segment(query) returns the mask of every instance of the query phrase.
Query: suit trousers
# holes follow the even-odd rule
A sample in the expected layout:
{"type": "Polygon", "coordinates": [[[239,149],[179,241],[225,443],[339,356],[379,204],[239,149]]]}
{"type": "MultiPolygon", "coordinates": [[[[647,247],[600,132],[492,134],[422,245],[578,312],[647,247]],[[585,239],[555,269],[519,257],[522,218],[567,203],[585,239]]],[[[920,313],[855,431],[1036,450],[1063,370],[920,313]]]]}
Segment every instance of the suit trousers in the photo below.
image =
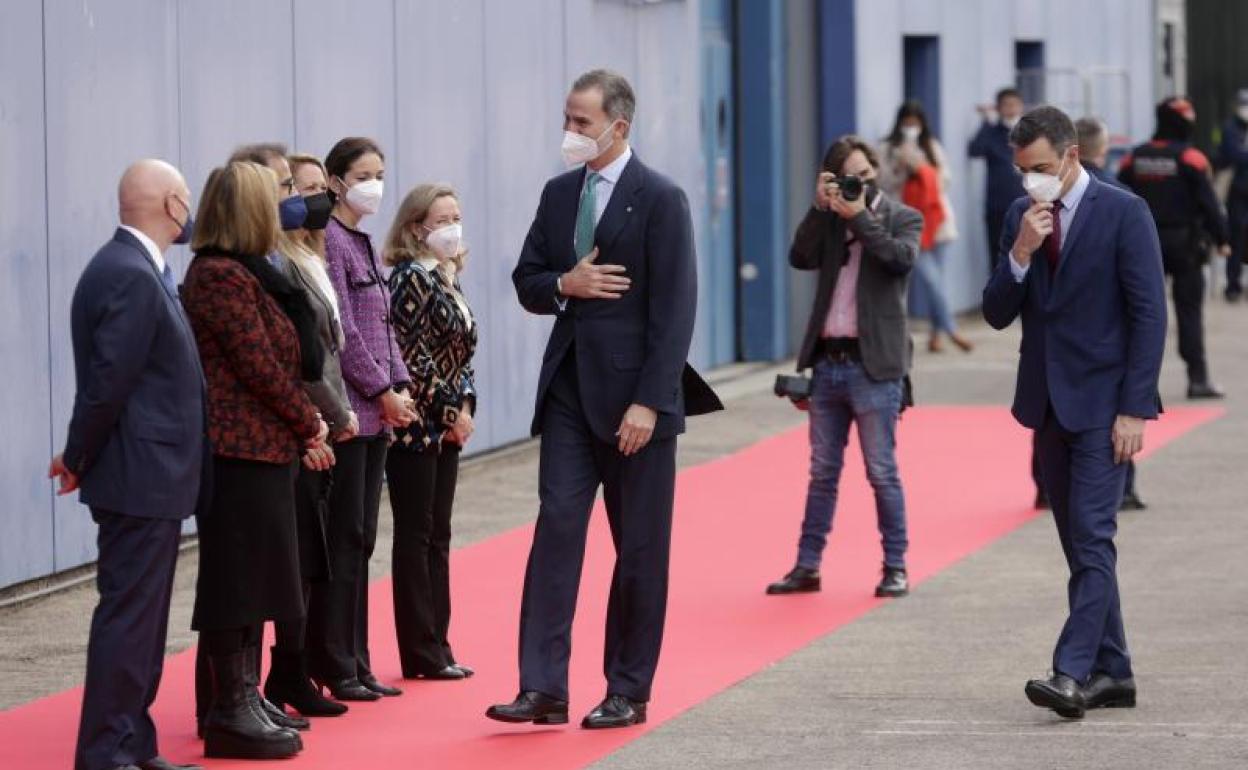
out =
{"type": "Polygon", "coordinates": [[[520,624],[520,689],[537,691],[564,700],[568,699],[568,667],[571,651],[571,631],[580,581],[590,515],[599,486],[603,486],[606,510],[616,554],[607,613],[604,658],[607,693],[648,702],[660,654],[666,611],[675,472],[676,438],[654,440],[631,458],[623,456],[616,445],[596,438],[583,411],[573,354],[569,353],[557,372],[543,403],[539,481],[540,509],[525,577],[520,624]]]}
{"type": "Polygon", "coordinates": [[[336,445],[333,488],[330,493],[327,533],[331,578],[327,581],[313,584],[309,601],[305,644],[310,675],[331,682],[371,674],[368,646],[368,584],[369,564],[376,542],[380,500],[388,445],[388,435],[381,435],[359,438],[336,445]]]}
{"type": "Polygon", "coordinates": [[[1056,645],[1053,658],[1053,670],[1085,683],[1093,673],[1105,673],[1117,679],[1133,675],[1125,636],[1116,571],[1116,549],[1113,541],[1117,526],[1117,513],[1123,492],[1127,465],[1114,463],[1110,426],[1075,433],[1062,428],[1050,407],[1038,436],[1037,448],[1059,538],[1069,568],[1068,593],[1069,614],[1056,645]]]}
{"type": "Polygon", "coordinates": [[[102,770],[147,761],[158,754],[156,728],[148,710],[156,697],[163,670],[168,619],[181,525],[179,520],[141,518],[92,508],[92,515],[99,526],[97,580],[100,599],[92,617],[83,701],[75,759],[75,770],[102,770]]]}
{"type": "Polygon", "coordinates": [[[1226,202],[1232,252],[1226,263],[1227,292],[1238,293],[1242,291],[1241,275],[1244,263],[1248,258],[1248,194],[1230,194],[1226,202]]]}
{"type": "Polygon", "coordinates": [[[392,556],[392,586],[396,631],[402,671],[405,678],[433,674],[456,662],[447,638],[450,619],[449,555],[451,539],[451,519],[458,474],[460,447],[447,443],[423,452],[414,452],[397,449],[390,451],[386,462],[387,478],[394,521],[392,556]]]}

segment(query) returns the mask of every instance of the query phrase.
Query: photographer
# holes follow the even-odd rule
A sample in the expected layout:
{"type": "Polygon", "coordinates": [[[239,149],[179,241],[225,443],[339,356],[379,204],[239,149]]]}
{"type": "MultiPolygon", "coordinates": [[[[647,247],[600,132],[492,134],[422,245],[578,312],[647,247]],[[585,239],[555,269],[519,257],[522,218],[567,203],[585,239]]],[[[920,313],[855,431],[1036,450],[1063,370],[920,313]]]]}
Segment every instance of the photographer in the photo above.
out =
{"type": "Polygon", "coordinates": [[[909,592],[904,558],[907,545],[905,503],[895,456],[895,425],[907,396],[906,378],[912,353],[904,309],[909,277],[917,257],[923,222],[922,215],[881,193],[875,183],[879,162],[874,150],[858,136],[844,136],[828,147],[816,187],[814,204],[795,233],[789,262],[798,269],[819,271],[818,291],[798,361],[798,369],[814,368],[808,396],[793,394],[796,405],[810,411],[812,452],[810,481],[796,567],[766,591],[771,595],[818,591],[821,584],[819,567],[834,513],[850,424],[856,422],[868,478],[874,490],[884,550],[883,576],[875,596],[898,597],[909,592]]]}

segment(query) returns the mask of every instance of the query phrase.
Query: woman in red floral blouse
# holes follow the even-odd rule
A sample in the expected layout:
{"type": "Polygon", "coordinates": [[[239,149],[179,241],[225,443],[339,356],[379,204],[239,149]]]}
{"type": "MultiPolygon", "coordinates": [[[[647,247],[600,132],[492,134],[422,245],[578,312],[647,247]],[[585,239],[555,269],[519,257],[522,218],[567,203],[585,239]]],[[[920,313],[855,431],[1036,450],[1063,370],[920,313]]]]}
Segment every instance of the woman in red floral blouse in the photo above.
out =
{"type": "Polygon", "coordinates": [[[207,424],[214,455],[211,502],[198,518],[200,565],[193,621],[211,664],[214,696],[202,723],[206,757],[265,758],[292,756],[303,746],[296,732],[278,727],[263,715],[263,702],[256,690],[259,629],[265,621],[293,621],[303,614],[294,505],[293,484],[301,453],[310,465],[329,466],[333,456],[325,442],[329,430],[303,389],[302,382],[320,380],[323,360],[308,299],[266,260],[278,237],[276,178],[270,170],[251,162],[235,162],[211,172],[203,193],[192,243],[195,254],[183,286],[182,299],[197,342],[208,387],[207,424]]]}

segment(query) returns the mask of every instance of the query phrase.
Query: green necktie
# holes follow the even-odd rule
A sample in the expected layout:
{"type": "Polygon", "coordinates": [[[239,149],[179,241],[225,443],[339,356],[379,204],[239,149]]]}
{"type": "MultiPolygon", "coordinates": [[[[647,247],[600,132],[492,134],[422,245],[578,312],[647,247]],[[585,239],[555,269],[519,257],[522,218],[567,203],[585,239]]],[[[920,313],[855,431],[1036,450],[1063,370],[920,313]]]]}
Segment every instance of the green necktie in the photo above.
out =
{"type": "Polygon", "coordinates": [[[577,258],[581,259],[594,249],[594,234],[596,227],[595,215],[596,211],[596,185],[602,178],[598,172],[589,171],[584,189],[581,195],[576,218],[574,238],[574,246],[577,258]]]}

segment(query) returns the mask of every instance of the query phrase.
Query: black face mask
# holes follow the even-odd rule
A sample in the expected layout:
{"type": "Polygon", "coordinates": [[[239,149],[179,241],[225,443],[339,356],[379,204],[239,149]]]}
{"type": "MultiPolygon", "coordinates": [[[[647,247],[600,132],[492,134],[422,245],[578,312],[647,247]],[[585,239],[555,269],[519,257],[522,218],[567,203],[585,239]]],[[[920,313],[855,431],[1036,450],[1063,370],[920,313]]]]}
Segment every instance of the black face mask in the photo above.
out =
{"type": "Polygon", "coordinates": [[[321,230],[325,228],[329,220],[333,208],[333,204],[327,192],[322,192],[308,196],[303,199],[307,209],[307,215],[304,221],[303,228],[310,230],[321,230]]]}

